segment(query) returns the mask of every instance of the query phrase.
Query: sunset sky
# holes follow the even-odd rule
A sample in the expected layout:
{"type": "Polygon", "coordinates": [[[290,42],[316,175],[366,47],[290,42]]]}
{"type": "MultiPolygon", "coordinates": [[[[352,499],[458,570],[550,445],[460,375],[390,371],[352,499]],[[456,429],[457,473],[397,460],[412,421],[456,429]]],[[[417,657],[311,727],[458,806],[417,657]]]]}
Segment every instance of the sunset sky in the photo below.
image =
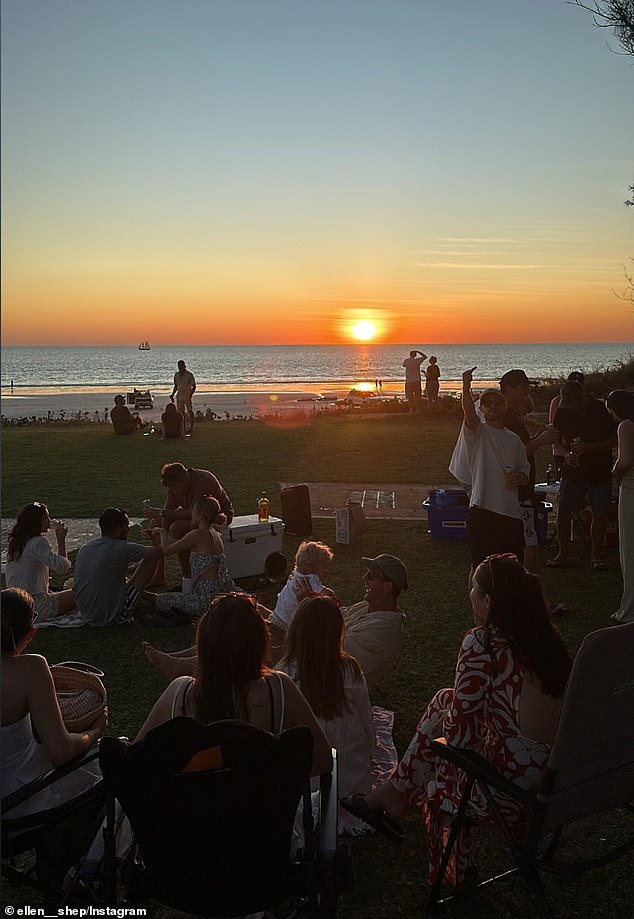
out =
{"type": "Polygon", "coordinates": [[[626,287],[623,270],[633,252],[634,210],[623,205],[633,178],[634,62],[586,12],[558,0],[94,0],[2,0],[3,340],[5,344],[131,344],[147,338],[154,344],[347,343],[357,322],[373,323],[377,342],[630,341],[633,325],[631,306],[614,295],[626,287]]]}

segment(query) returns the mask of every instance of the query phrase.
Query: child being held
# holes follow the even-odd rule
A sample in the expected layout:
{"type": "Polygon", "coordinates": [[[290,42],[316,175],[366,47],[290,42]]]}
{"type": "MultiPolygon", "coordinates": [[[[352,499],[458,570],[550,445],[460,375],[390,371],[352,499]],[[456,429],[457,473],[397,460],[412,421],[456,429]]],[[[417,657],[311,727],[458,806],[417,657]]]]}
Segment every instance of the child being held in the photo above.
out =
{"type": "Polygon", "coordinates": [[[286,633],[296,611],[299,603],[297,591],[304,592],[307,588],[314,593],[335,596],[329,588],[325,588],[323,582],[327,575],[334,552],[326,545],[320,542],[312,541],[303,541],[298,549],[295,558],[295,566],[288,579],[286,584],[279,593],[274,611],[269,617],[268,621],[286,633]]]}

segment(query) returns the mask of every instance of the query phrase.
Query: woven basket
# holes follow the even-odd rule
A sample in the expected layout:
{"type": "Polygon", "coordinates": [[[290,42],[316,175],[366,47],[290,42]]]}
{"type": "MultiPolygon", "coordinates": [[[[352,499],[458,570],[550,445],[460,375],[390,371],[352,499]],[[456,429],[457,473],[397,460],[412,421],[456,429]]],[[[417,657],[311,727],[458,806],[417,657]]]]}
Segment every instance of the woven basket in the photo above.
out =
{"type": "Polygon", "coordinates": [[[70,661],[51,666],[51,670],[60,709],[65,726],[70,732],[83,732],[101,715],[106,705],[107,699],[106,689],[100,678],[104,673],[88,664],[70,661]]]}

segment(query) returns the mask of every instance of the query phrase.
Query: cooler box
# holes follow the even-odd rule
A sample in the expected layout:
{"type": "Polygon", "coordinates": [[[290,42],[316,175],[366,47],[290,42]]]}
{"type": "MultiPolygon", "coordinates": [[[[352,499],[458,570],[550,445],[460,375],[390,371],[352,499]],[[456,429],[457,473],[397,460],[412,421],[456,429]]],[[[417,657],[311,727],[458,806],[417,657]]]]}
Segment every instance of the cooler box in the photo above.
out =
{"type": "Polygon", "coordinates": [[[281,519],[271,516],[267,523],[259,523],[257,514],[234,517],[232,523],[223,530],[224,548],[230,575],[235,579],[257,575],[264,573],[266,559],[272,552],[281,552],[285,525],[281,519]]]}
{"type": "Polygon", "coordinates": [[[427,512],[428,526],[433,540],[466,541],[466,524],[469,507],[469,497],[463,489],[453,488],[438,490],[432,489],[423,504],[427,512]]]}

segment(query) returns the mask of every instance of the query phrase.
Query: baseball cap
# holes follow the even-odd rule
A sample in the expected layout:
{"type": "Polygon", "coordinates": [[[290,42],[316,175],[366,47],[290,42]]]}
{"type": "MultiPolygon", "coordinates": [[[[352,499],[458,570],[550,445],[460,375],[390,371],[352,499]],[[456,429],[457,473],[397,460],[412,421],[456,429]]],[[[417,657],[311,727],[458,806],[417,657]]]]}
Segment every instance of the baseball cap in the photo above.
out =
{"type": "Polygon", "coordinates": [[[513,369],[503,374],[500,380],[500,386],[502,390],[512,387],[522,385],[530,385],[531,382],[524,371],[520,369],[513,369]]]}
{"type": "Polygon", "coordinates": [[[362,558],[363,563],[368,570],[372,572],[379,572],[394,584],[398,588],[404,590],[408,588],[408,574],[407,569],[403,562],[395,556],[387,554],[382,554],[374,558],[362,558]]]}

